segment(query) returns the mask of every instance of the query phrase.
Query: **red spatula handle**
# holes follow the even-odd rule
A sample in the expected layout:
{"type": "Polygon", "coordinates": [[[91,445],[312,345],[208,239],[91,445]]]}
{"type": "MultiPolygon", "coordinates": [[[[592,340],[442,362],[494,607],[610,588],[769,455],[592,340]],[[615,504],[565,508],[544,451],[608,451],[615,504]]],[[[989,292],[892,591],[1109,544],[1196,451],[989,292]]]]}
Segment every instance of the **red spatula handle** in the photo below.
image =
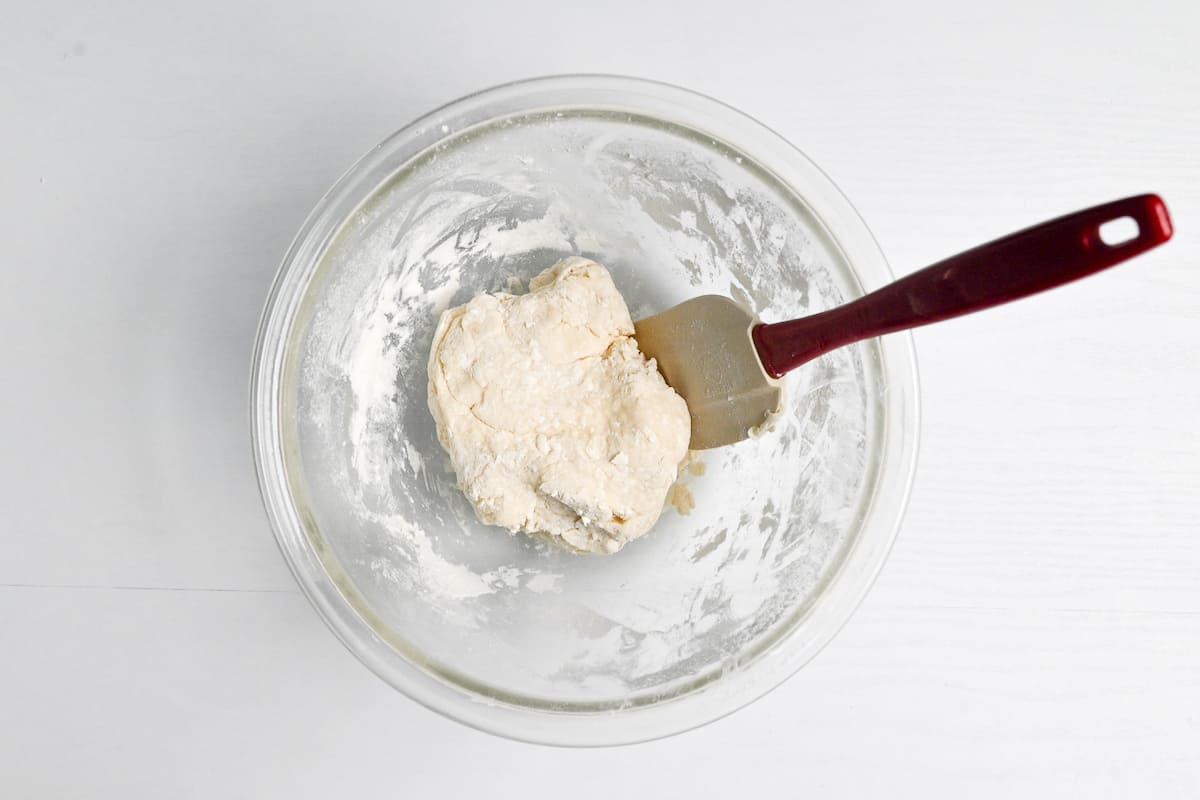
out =
{"type": "Polygon", "coordinates": [[[853,342],[970,313],[1044,291],[1113,266],[1169,240],[1173,229],[1165,204],[1156,194],[1146,194],[1115,201],[1070,214],[1026,229],[943,260],[843,306],[797,320],[757,326],[752,335],[766,371],[776,377],[828,351],[853,342]],[[1111,246],[1101,239],[1100,226],[1128,216],[1137,224],[1136,236],[1111,246]]]}

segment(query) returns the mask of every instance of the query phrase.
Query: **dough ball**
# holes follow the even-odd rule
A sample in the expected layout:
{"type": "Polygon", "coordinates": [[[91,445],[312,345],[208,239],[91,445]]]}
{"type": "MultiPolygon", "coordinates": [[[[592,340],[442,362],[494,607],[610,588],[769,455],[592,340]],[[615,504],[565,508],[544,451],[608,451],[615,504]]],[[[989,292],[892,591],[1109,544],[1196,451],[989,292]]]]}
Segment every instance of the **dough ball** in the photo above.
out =
{"type": "Polygon", "coordinates": [[[519,532],[543,534],[574,551],[611,554],[650,529],[659,516],[691,437],[687,405],[638,349],[628,308],[604,266],[578,256],[564,259],[535,277],[526,295],[482,295],[441,315],[429,361],[429,402],[442,446],[447,450],[461,486],[481,521],[519,532]]]}

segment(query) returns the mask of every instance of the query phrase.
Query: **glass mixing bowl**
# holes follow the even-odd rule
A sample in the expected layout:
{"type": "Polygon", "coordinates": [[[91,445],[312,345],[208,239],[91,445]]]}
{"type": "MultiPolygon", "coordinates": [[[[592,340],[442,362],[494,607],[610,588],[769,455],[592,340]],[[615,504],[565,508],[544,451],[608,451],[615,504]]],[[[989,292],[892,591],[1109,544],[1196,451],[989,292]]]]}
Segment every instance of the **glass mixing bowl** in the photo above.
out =
{"type": "Polygon", "coordinates": [[[379,676],[417,701],[469,725],[513,738],[560,745],[619,744],[667,735],[713,720],[766,693],[814,656],[850,616],[882,565],[901,518],[914,473],[919,396],[911,339],[903,334],[835,351],[788,376],[786,410],[772,431],[736,445],[694,454],[655,529],[614,556],[582,556],[478,523],[455,482],[427,409],[426,360],[439,312],[484,291],[520,291],[531,277],[565,255],[582,254],[608,265],[636,320],[704,292],[730,295],[772,322],[824,309],[886,284],[893,277],[868,229],[830,180],[785,140],[730,107],[673,86],[622,78],[571,75],[505,85],[459,100],[404,128],[366,155],[322,199],[290,247],[267,301],[254,357],[252,396],[254,448],[263,498],[280,547],[305,594],[345,645],[379,676]]]}

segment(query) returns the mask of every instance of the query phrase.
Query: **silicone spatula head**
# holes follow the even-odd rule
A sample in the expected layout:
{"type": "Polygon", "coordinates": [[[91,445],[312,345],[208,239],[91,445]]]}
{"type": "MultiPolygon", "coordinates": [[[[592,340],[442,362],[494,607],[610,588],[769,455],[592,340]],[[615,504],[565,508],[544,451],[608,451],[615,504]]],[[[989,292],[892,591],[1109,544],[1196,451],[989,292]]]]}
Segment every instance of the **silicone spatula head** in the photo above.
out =
{"type": "Polygon", "coordinates": [[[690,449],[706,449],[731,444],[746,438],[781,409],[783,391],[781,382],[769,376],[762,367],[751,333],[758,321],[754,315],[726,297],[710,295],[693,298],[661,313],[635,323],[636,338],[641,352],[657,361],[658,367],[671,387],[683,397],[689,409],[692,423],[690,449]]]}

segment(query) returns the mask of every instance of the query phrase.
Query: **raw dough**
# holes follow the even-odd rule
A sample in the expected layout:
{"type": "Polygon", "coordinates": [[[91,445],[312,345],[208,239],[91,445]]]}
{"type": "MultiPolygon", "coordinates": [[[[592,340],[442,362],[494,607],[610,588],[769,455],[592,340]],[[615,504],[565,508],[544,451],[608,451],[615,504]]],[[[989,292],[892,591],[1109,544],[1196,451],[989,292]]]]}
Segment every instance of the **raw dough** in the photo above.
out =
{"type": "Polygon", "coordinates": [[[571,256],[533,278],[528,295],[482,295],[441,315],[429,362],[429,403],[442,445],[449,454],[459,482],[481,521],[516,531],[547,534],[554,542],[579,551],[611,554],[650,529],[659,516],[690,439],[690,420],[686,404],[638,349],[631,317],[606,268],[592,261],[571,256]]]}

